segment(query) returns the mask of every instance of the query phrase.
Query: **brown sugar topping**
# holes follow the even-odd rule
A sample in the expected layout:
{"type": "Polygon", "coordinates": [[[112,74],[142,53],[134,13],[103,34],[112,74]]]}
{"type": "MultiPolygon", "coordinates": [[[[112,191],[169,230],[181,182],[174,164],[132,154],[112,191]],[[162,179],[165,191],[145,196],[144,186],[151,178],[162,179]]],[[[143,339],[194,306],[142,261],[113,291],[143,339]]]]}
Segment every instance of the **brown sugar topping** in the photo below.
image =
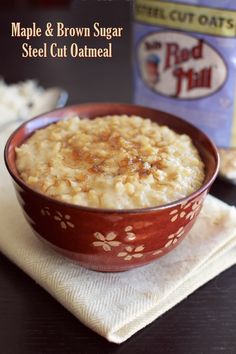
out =
{"type": "Polygon", "coordinates": [[[127,208],[146,207],[166,203],[188,195],[201,186],[204,178],[204,166],[196,149],[189,136],[177,134],[166,126],[161,126],[150,120],[135,116],[120,115],[122,116],[109,116],[92,119],[81,119],[77,117],[62,121],[37,131],[20,147],[16,149],[17,157],[17,168],[23,180],[37,190],[52,197],[79,205],[84,205],[107,208],[127,208]]]}

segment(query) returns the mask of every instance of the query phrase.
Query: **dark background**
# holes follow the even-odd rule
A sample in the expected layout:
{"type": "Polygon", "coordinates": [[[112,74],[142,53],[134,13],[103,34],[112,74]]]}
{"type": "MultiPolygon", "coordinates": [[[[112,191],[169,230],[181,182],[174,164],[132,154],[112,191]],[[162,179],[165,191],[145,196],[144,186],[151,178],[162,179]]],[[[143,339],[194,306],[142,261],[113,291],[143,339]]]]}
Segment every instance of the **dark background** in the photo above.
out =
{"type": "Polygon", "coordinates": [[[84,0],[71,7],[45,7],[20,8],[16,10],[1,10],[0,15],[0,38],[1,42],[0,73],[8,83],[35,77],[44,87],[57,86],[62,87],[69,92],[69,103],[74,103],[92,101],[114,101],[131,102],[131,50],[130,46],[131,36],[131,15],[132,1],[106,1],[84,0]],[[21,46],[24,41],[35,47],[40,47],[45,41],[49,43],[55,41],[62,46],[67,43],[68,48],[71,43],[76,42],[81,46],[86,44],[90,47],[106,47],[108,42],[106,39],[90,38],[47,38],[43,37],[33,38],[29,41],[23,38],[11,37],[11,22],[19,22],[26,26],[31,26],[33,21],[40,27],[45,28],[47,22],[63,22],[66,27],[92,27],[93,22],[99,22],[102,27],[124,27],[122,38],[113,38],[113,58],[21,58],[21,46]]]}
{"type": "MultiPolygon", "coordinates": [[[[131,30],[131,13],[132,1],[88,1],[60,2],[61,6],[53,6],[44,1],[44,5],[39,1],[23,1],[26,8],[17,6],[21,1],[3,2],[0,14],[0,41],[1,45],[0,64],[0,74],[10,83],[29,78],[36,78],[44,87],[61,86],[69,92],[69,103],[96,101],[113,101],[132,102],[131,30]],[[113,41],[114,50],[112,59],[21,59],[20,54],[21,40],[10,37],[11,21],[20,21],[25,25],[30,25],[34,20],[41,27],[48,21],[52,22],[61,21],[70,26],[87,26],[96,20],[106,26],[124,27],[124,36],[113,41]]],[[[88,353],[102,354],[110,353],[187,354],[236,353],[236,267],[231,268],[198,290],[187,299],[121,345],[111,344],[84,326],[32,280],[0,254],[0,354],[11,354],[88,353]]],[[[212,193],[231,204],[236,204],[236,188],[217,179],[212,189],[212,193]]],[[[104,45],[106,41],[85,40],[89,46],[104,45]]],[[[40,46],[42,39],[30,42],[36,46],[40,46]]],[[[71,39],[64,40],[62,44],[71,42],[71,39]]]]}

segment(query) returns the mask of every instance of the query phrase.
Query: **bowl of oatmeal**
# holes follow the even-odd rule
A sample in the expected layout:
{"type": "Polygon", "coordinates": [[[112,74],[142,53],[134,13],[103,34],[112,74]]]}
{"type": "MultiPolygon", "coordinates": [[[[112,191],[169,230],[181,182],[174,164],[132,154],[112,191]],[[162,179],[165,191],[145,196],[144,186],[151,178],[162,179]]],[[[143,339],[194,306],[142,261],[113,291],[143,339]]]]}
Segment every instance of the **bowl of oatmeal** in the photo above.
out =
{"type": "Polygon", "coordinates": [[[122,271],[146,264],[164,255],[175,248],[191,229],[200,211],[204,199],[218,171],[219,160],[216,148],[209,138],[200,130],[181,119],[153,109],[125,104],[100,103],[71,106],[39,116],[25,123],[13,133],[6,144],[5,153],[6,165],[11,176],[25,217],[38,237],[53,246],[56,250],[70,258],[77,260],[82,266],[99,271],[122,271]]]}

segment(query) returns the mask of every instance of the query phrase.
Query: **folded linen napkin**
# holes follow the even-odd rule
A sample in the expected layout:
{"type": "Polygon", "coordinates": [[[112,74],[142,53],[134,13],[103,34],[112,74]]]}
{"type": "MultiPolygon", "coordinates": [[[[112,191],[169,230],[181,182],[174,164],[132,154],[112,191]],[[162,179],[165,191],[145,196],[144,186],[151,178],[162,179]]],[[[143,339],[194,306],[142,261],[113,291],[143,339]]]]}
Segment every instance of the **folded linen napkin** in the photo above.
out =
{"type": "Polygon", "coordinates": [[[207,197],[200,215],[191,232],[174,251],[149,265],[122,273],[99,273],[85,269],[58,254],[36,238],[24,219],[13,190],[10,179],[4,166],[2,156],[3,145],[9,132],[0,133],[0,151],[1,155],[0,168],[0,250],[11,260],[30,276],[82,322],[93,330],[112,342],[120,343],[150,323],[208,281],[224,270],[236,263],[236,209],[211,196],[207,197]]]}

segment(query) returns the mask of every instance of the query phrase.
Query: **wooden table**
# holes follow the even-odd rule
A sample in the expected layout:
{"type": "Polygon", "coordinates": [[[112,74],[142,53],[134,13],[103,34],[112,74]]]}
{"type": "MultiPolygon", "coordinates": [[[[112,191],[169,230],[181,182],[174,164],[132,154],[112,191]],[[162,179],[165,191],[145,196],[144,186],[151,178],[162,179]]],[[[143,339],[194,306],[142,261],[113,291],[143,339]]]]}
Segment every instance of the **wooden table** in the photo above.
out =
{"type": "MultiPolygon", "coordinates": [[[[31,279],[0,254],[0,354],[12,354],[83,353],[107,353],[190,354],[208,354],[215,353],[236,354],[236,267],[231,268],[198,290],[184,301],[120,346],[108,342],[84,326],[31,279]]],[[[84,1],[79,8],[68,11],[62,10],[36,10],[11,12],[4,11],[0,13],[1,73],[9,83],[28,78],[37,78],[41,84],[47,87],[57,85],[67,89],[70,96],[69,103],[92,101],[119,101],[132,102],[130,50],[130,10],[131,2],[89,2],[84,1]],[[125,26],[123,39],[114,41],[114,56],[112,60],[46,59],[20,59],[20,40],[10,38],[10,21],[20,20],[25,24],[30,24],[34,21],[41,25],[48,21],[64,21],[67,25],[74,26],[100,20],[104,25],[125,26]]],[[[236,188],[217,179],[212,189],[212,194],[231,204],[236,204],[236,188]]],[[[34,40],[35,45],[41,45],[41,40],[34,40]]]]}

